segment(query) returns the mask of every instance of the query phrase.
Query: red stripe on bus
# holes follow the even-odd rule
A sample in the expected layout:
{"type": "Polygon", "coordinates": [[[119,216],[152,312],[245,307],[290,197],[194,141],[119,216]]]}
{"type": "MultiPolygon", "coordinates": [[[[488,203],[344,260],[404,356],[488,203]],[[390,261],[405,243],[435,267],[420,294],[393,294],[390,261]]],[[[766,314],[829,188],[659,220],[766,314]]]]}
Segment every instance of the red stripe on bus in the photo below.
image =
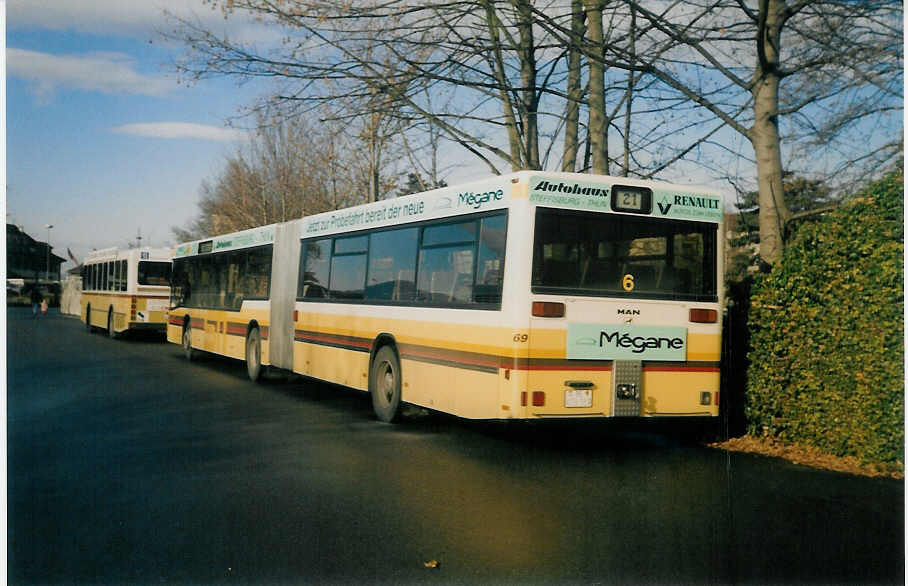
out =
{"type": "Polygon", "coordinates": [[[402,358],[409,359],[423,359],[438,360],[456,364],[462,363],[463,364],[482,366],[490,368],[500,368],[500,357],[493,355],[481,355],[465,356],[457,351],[441,349],[414,349],[411,345],[406,352],[402,350],[402,358]]]}
{"type": "Polygon", "coordinates": [[[577,364],[565,362],[558,364],[520,364],[512,366],[502,366],[502,368],[510,368],[514,370],[539,371],[611,371],[613,368],[611,364],[607,365],[589,365],[577,364]]]}
{"type": "Polygon", "coordinates": [[[297,330],[294,337],[295,341],[306,342],[317,342],[339,346],[360,349],[371,349],[371,343],[352,338],[319,334],[297,330]]]}
{"type": "Polygon", "coordinates": [[[719,373],[721,368],[714,366],[699,366],[693,365],[679,364],[675,366],[657,365],[648,366],[644,364],[643,371],[648,372],[702,372],[719,373]]]}

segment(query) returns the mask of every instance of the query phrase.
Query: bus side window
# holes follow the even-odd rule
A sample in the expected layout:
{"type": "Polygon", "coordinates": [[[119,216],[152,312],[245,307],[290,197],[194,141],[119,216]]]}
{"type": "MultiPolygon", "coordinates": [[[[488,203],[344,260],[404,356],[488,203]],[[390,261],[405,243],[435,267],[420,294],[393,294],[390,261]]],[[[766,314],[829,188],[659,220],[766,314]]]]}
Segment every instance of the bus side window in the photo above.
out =
{"type": "Polygon", "coordinates": [[[263,247],[248,251],[248,268],[247,279],[244,294],[245,299],[255,298],[260,299],[267,299],[270,294],[270,285],[272,254],[273,248],[271,244],[263,247]]]}
{"type": "Polygon", "coordinates": [[[183,273],[183,262],[179,261],[174,261],[171,286],[171,308],[173,308],[185,305],[187,284],[186,279],[183,273]]]}
{"type": "Polygon", "coordinates": [[[473,301],[479,303],[501,303],[502,275],[504,264],[506,237],[507,216],[502,214],[481,219],[481,225],[477,267],[477,282],[473,288],[473,301]]]}
{"type": "Polygon", "coordinates": [[[328,298],[327,290],[330,272],[331,238],[317,241],[302,242],[300,278],[297,295],[301,298],[328,298]]]}
{"type": "Polygon", "coordinates": [[[469,303],[472,295],[473,245],[456,245],[422,249],[420,255],[418,277],[417,298],[430,304],[469,303]]]}
{"type": "Polygon", "coordinates": [[[369,263],[366,285],[365,299],[396,301],[412,301],[415,297],[415,288],[414,277],[416,269],[417,249],[419,228],[399,228],[370,234],[369,263]]]}
{"type": "Polygon", "coordinates": [[[338,256],[332,256],[330,285],[329,289],[331,298],[356,299],[364,299],[364,286],[366,275],[366,253],[357,253],[338,256]]]}

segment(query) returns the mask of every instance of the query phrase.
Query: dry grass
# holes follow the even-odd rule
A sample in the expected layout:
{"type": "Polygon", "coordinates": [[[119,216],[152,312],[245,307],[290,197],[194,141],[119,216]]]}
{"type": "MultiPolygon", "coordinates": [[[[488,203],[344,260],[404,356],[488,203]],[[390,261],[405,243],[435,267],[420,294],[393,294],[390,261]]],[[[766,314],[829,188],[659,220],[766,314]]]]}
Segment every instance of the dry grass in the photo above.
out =
{"type": "Polygon", "coordinates": [[[785,444],[772,438],[748,436],[738,438],[732,438],[726,441],[707,444],[711,447],[729,451],[751,453],[781,458],[796,464],[855,475],[874,477],[885,477],[897,479],[904,479],[904,466],[902,462],[891,465],[870,465],[861,463],[856,457],[840,457],[825,453],[811,446],[785,444]]]}

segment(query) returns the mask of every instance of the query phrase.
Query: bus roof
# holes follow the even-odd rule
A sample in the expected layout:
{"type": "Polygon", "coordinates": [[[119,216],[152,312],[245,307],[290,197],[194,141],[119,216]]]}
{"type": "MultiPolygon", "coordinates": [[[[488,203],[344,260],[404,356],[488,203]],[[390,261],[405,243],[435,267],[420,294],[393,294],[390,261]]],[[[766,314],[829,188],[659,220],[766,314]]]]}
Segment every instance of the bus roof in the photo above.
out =
{"type": "Polygon", "coordinates": [[[126,259],[135,256],[143,260],[170,261],[172,257],[172,248],[156,247],[122,248],[112,247],[105,249],[95,250],[89,253],[85,258],[84,263],[104,262],[114,260],[126,259]]]}
{"type": "MultiPolygon", "coordinates": [[[[612,185],[645,188],[650,191],[650,216],[719,223],[723,220],[722,195],[714,189],[629,178],[590,174],[536,171],[520,171],[514,173],[490,177],[480,180],[307,216],[290,222],[298,222],[301,239],[362,229],[390,226],[506,208],[510,205],[513,185],[524,185],[516,197],[527,198],[531,204],[602,212],[609,211],[609,195],[612,185]]],[[[276,223],[264,226],[179,244],[174,251],[175,258],[233,249],[245,248],[273,243],[276,223]]]]}
{"type": "Polygon", "coordinates": [[[175,248],[173,256],[177,258],[222,251],[260,246],[273,243],[276,223],[268,225],[180,244],[175,248]]]}
{"type": "Polygon", "coordinates": [[[610,189],[614,185],[645,188],[651,191],[650,200],[651,216],[721,223],[723,214],[722,195],[718,192],[708,188],[601,175],[536,171],[521,171],[515,173],[491,177],[477,181],[317,214],[303,218],[301,222],[301,238],[314,237],[361,229],[389,226],[505,208],[510,204],[513,184],[524,184],[526,189],[517,191],[520,197],[528,197],[531,204],[595,211],[610,211],[610,189]]]}

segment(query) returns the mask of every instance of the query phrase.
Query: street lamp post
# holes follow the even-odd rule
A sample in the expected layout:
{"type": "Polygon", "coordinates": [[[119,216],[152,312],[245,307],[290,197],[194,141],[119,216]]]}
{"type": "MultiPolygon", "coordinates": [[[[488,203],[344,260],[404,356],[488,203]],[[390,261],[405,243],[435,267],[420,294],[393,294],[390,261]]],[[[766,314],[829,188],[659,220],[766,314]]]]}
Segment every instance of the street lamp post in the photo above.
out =
{"type": "Polygon", "coordinates": [[[53,227],[53,225],[49,224],[45,226],[47,230],[46,255],[46,269],[45,276],[47,281],[50,281],[49,271],[50,241],[50,231],[53,227]]]}

